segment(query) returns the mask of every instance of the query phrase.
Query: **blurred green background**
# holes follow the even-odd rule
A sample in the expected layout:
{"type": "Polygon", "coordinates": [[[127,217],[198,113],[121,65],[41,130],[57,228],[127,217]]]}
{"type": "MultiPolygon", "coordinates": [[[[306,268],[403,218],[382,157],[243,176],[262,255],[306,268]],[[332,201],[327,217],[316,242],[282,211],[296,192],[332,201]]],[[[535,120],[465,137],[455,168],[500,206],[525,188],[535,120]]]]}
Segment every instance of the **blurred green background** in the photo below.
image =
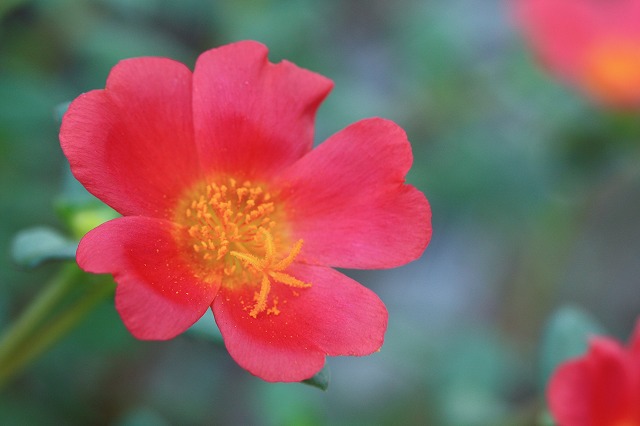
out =
{"type": "MultiPolygon", "coordinates": [[[[90,89],[102,88],[111,67],[120,59],[139,56],[168,56],[192,66],[200,52],[236,40],[255,39],[268,45],[273,62],[284,58],[334,79],[336,88],[318,112],[316,134],[318,142],[358,119],[373,116],[389,117],[405,128],[413,145],[415,161],[408,180],[425,192],[433,207],[433,239],[423,258],[405,267],[388,271],[346,271],[379,294],[389,309],[389,326],[383,351],[366,358],[329,358],[331,381],[326,392],[301,384],[267,384],[240,369],[207,333],[188,333],[168,342],[138,342],[127,333],[108,300],[65,339],[0,393],[0,424],[5,425],[417,425],[544,425],[544,383],[557,361],[584,349],[584,334],[599,328],[625,341],[640,310],[640,155],[640,114],[607,111],[593,105],[540,70],[509,16],[507,0],[293,0],[289,1],[121,0],[4,0],[0,10],[0,330],[17,317],[60,266],[51,264],[27,271],[11,261],[11,241],[18,231],[43,224],[70,233],[54,208],[63,195],[68,170],[57,139],[60,106],[90,89]]],[[[214,320],[207,314],[207,324],[214,330],[214,320]]]]}

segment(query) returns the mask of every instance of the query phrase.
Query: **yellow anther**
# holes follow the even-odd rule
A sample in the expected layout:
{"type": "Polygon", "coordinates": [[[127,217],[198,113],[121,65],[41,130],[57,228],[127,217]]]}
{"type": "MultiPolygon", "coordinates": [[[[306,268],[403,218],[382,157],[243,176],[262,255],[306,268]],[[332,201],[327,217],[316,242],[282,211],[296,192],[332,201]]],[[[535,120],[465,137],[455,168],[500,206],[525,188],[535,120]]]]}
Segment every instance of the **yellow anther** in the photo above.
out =
{"type": "Polygon", "coordinates": [[[276,316],[280,314],[280,311],[277,306],[278,304],[278,299],[276,298],[274,298],[273,302],[273,306],[266,311],[267,315],[271,315],[270,314],[276,315],[276,316]]]}
{"type": "Polygon", "coordinates": [[[247,188],[243,187],[236,189],[237,196],[238,200],[238,202],[241,202],[244,196],[245,197],[249,191],[247,188]]]}

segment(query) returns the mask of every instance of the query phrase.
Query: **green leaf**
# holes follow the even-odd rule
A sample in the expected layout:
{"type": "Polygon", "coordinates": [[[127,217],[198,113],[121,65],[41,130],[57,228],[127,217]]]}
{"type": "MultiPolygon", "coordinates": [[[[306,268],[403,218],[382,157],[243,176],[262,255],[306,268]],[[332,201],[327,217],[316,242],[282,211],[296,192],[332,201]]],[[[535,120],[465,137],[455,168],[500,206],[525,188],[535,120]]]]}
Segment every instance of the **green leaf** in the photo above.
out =
{"type": "Polygon", "coordinates": [[[312,377],[308,379],[301,381],[301,383],[309,385],[320,389],[326,391],[329,385],[330,376],[329,372],[328,367],[325,366],[322,370],[312,377]]]}
{"type": "Polygon", "coordinates": [[[585,353],[587,349],[589,336],[606,334],[602,326],[586,312],[576,306],[564,306],[557,310],[550,319],[543,336],[541,347],[540,373],[539,382],[540,389],[544,389],[551,375],[558,365],[567,359],[579,356],[585,353]]]}
{"type": "Polygon", "coordinates": [[[15,236],[12,247],[12,256],[15,262],[23,267],[33,268],[47,261],[62,260],[74,260],[78,242],[67,238],[54,229],[46,227],[38,227],[25,230],[20,232],[15,236]]]}

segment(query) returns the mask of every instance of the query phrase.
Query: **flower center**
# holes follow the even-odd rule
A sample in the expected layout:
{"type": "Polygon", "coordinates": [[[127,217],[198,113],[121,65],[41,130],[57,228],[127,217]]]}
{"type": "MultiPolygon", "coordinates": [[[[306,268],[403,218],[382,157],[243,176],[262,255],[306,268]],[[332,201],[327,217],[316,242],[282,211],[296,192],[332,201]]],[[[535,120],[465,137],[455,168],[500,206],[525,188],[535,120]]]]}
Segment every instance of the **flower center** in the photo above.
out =
{"type": "Polygon", "coordinates": [[[595,95],[603,100],[617,104],[631,104],[640,100],[640,44],[636,42],[616,40],[595,45],[587,55],[584,79],[588,89],[595,95]]]}
{"type": "Polygon", "coordinates": [[[291,265],[302,249],[303,239],[293,243],[289,239],[285,216],[282,208],[264,186],[247,181],[240,183],[230,177],[223,182],[201,183],[188,192],[176,208],[175,222],[182,225],[183,234],[178,238],[189,261],[193,265],[195,276],[207,283],[219,281],[225,287],[239,290],[249,286],[256,288],[253,299],[254,303],[248,315],[254,317],[266,310],[268,314],[279,314],[276,299],[272,308],[267,309],[272,282],[296,288],[303,288],[312,286],[286,273],[286,269],[291,265]]]}

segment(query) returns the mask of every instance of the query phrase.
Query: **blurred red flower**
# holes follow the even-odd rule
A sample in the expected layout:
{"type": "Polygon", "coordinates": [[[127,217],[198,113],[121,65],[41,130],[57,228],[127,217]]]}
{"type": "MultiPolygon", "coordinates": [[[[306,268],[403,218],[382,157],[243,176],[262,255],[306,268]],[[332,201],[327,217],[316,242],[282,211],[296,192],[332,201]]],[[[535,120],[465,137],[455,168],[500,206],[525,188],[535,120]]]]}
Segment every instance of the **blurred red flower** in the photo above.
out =
{"type": "Polygon", "coordinates": [[[562,363],[552,376],[548,389],[548,401],[550,409],[559,426],[640,426],[640,321],[639,321],[629,347],[624,347],[615,340],[604,337],[596,337],[591,340],[588,352],[584,356],[562,363]]]}
{"type": "Polygon", "coordinates": [[[581,89],[596,101],[608,106],[620,108],[634,108],[640,106],[640,0],[517,0],[516,7],[518,21],[532,47],[549,71],[568,83],[581,89]]]}
{"type": "Polygon", "coordinates": [[[128,330],[139,339],[170,339],[185,331],[211,307],[230,354],[244,369],[268,381],[299,381],[310,377],[322,368],[326,355],[367,355],[381,348],[387,323],[387,309],[374,293],[332,268],[387,268],[401,265],[420,257],[431,237],[430,209],[424,194],[403,182],[413,160],[405,132],[391,121],[375,118],[356,122],[312,150],[315,111],[332,88],[332,81],[285,61],[275,65],[268,61],[266,46],[248,40],[207,51],[198,58],[194,73],[180,63],[164,58],[139,58],[122,61],[110,72],[105,89],[83,94],[72,103],[64,117],[60,134],[61,144],[76,178],[92,193],[123,215],[90,231],[80,242],[76,261],[87,272],[112,274],[118,284],[114,302],[128,330]]]}

